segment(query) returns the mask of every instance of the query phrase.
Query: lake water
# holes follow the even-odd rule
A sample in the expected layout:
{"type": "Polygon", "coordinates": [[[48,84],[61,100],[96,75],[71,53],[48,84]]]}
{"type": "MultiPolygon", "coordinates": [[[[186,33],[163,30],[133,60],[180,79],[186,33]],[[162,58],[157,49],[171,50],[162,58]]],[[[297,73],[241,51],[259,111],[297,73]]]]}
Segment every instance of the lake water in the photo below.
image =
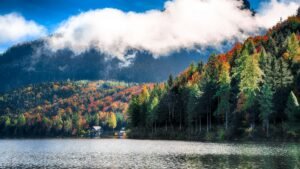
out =
{"type": "Polygon", "coordinates": [[[300,144],[255,144],[251,143],[247,144],[208,143],[177,141],[161,141],[139,140],[98,139],[44,139],[26,140],[0,140],[0,168],[152,168],[156,169],[169,168],[205,168],[218,169],[227,168],[231,169],[238,168],[243,169],[247,168],[268,169],[295,169],[300,168],[300,144]]]}

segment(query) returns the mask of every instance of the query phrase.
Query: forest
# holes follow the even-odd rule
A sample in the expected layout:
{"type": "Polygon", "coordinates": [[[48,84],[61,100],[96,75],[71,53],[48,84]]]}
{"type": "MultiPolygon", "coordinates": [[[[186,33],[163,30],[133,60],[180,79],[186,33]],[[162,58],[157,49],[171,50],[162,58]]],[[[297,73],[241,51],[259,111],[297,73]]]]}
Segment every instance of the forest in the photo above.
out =
{"type": "Polygon", "coordinates": [[[300,48],[300,9],[298,14],[280,22],[261,36],[250,37],[243,43],[238,43],[226,53],[210,55],[207,63],[199,62],[193,63],[176,77],[170,75],[167,81],[160,83],[129,83],[114,81],[69,81],[47,82],[29,85],[5,92],[0,95],[0,137],[84,137],[89,136],[90,129],[94,126],[100,126],[107,131],[118,130],[123,127],[127,128],[128,136],[132,138],[146,138],[200,140],[240,140],[259,139],[288,140],[300,138],[300,48]]]}
{"type": "Polygon", "coordinates": [[[113,130],[126,126],[127,116],[126,112],[131,95],[137,95],[141,90],[142,86],[137,84],[112,81],[65,81],[61,82],[44,83],[31,85],[0,95],[0,127],[0,137],[88,137],[91,126],[101,126],[106,130],[113,130]]]}
{"type": "Polygon", "coordinates": [[[243,44],[238,43],[227,53],[217,55],[212,54],[205,65],[202,61],[191,64],[188,68],[175,78],[171,74],[165,83],[157,84],[152,89],[144,87],[141,93],[131,99],[128,110],[130,131],[130,138],[153,138],[176,139],[205,140],[253,140],[257,139],[290,140],[300,138],[300,108],[299,104],[300,92],[300,9],[297,14],[279,23],[262,36],[250,37],[243,44]]]}

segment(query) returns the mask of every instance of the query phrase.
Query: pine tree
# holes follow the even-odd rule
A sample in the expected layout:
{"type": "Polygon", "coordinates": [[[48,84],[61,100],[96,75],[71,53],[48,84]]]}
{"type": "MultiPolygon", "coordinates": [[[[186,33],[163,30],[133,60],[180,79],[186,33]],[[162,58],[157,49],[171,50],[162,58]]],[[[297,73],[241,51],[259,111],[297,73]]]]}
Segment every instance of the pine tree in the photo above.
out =
{"type": "Polygon", "coordinates": [[[278,57],[277,54],[278,56],[278,48],[274,39],[270,36],[269,36],[265,46],[266,51],[269,53],[273,56],[278,57]]]}
{"type": "Polygon", "coordinates": [[[220,116],[221,115],[223,115],[225,119],[223,120],[225,121],[224,124],[226,131],[228,128],[228,119],[230,108],[230,84],[231,80],[230,78],[229,71],[230,67],[228,63],[226,62],[221,65],[221,68],[218,83],[219,86],[217,92],[216,91],[216,95],[219,99],[219,103],[218,106],[216,110],[216,114],[220,116]]]}
{"type": "Polygon", "coordinates": [[[285,88],[290,86],[293,82],[293,76],[290,69],[288,65],[283,59],[284,58],[279,58],[277,62],[276,69],[274,71],[276,72],[275,83],[275,87],[278,88],[285,88]]]}
{"type": "Polygon", "coordinates": [[[128,109],[129,121],[130,126],[133,127],[133,128],[138,126],[140,118],[140,104],[139,106],[138,96],[132,96],[131,101],[130,101],[128,109]]]}
{"type": "Polygon", "coordinates": [[[287,124],[288,126],[288,133],[293,135],[296,136],[299,134],[298,132],[300,129],[300,110],[299,103],[297,99],[297,98],[293,92],[294,91],[291,91],[286,105],[285,112],[288,118],[287,124]]]}
{"type": "Polygon", "coordinates": [[[274,92],[272,90],[271,86],[265,82],[262,87],[261,89],[260,96],[258,100],[259,104],[260,112],[259,116],[263,123],[263,128],[264,128],[266,132],[266,136],[269,137],[269,127],[270,115],[272,114],[273,110],[273,96],[274,92]]]}
{"type": "MultiPolygon", "coordinates": [[[[199,117],[200,121],[199,122],[201,121],[202,113],[204,111],[201,111],[201,100],[202,93],[200,90],[198,85],[193,85],[188,88],[189,89],[189,93],[187,107],[187,124],[189,129],[191,129],[194,127],[193,124],[194,121],[197,121],[197,117],[199,117]]],[[[201,132],[201,124],[199,124],[199,129],[201,132]]]]}
{"type": "Polygon", "coordinates": [[[204,65],[202,61],[200,61],[197,66],[197,71],[201,74],[203,71],[204,65]]]}
{"type": "Polygon", "coordinates": [[[158,117],[156,111],[159,101],[158,96],[157,97],[154,91],[152,91],[151,94],[150,99],[148,103],[147,112],[146,122],[147,126],[149,126],[153,129],[154,126],[156,129],[156,124],[158,117]]]}
{"type": "Polygon", "coordinates": [[[168,82],[168,86],[170,89],[173,85],[173,78],[172,74],[170,74],[168,80],[167,84],[168,82]]]}

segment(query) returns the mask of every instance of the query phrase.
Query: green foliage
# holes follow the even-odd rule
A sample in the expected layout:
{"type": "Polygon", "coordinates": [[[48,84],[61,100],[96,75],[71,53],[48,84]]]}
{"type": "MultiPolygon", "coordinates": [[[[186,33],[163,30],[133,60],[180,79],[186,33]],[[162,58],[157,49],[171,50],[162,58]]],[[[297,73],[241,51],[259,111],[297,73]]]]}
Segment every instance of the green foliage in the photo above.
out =
{"type": "Polygon", "coordinates": [[[299,125],[300,117],[300,108],[299,103],[295,94],[291,91],[290,95],[289,95],[286,107],[285,112],[287,115],[288,119],[287,124],[288,128],[287,129],[288,133],[294,136],[297,136],[299,134],[300,128],[300,123],[299,125]]]}
{"type": "Polygon", "coordinates": [[[159,96],[156,87],[133,98],[129,107],[128,112],[134,128],[135,135],[140,131],[143,136],[150,134],[153,135],[168,136],[172,133],[185,131],[187,139],[200,138],[207,140],[231,138],[232,139],[244,137],[249,137],[254,138],[259,136],[272,137],[282,131],[282,124],[286,124],[289,128],[293,129],[294,135],[300,136],[300,130],[297,129],[296,124],[300,124],[299,112],[299,106],[296,106],[296,98],[300,97],[299,59],[297,60],[299,48],[299,31],[297,31],[300,24],[299,18],[293,17],[277,25],[264,36],[254,37],[249,37],[243,45],[237,44],[232,50],[225,54],[216,55],[212,54],[205,65],[200,61],[196,67],[193,63],[174,80],[172,75],[163,86],[164,90],[159,96]],[[287,105],[288,92],[292,90],[296,91],[293,97],[288,99],[287,105]],[[155,121],[155,129],[153,132],[153,124],[155,121]],[[148,112],[145,117],[142,112],[148,112]],[[159,133],[155,133],[157,126],[159,133]]]}
{"type": "Polygon", "coordinates": [[[272,90],[271,86],[266,83],[265,82],[261,89],[259,98],[258,98],[260,114],[259,115],[260,120],[263,122],[263,126],[266,132],[267,138],[269,135],[269,125],[270,117],[273,111],[273,97],[274,93],[272,90]]]}
{"type": "Polygon", "coordinates": [[[26,121],[26,120],[23,114],[19,115],[17,124],[19,128],[20,127],[21,127],[25,125],[26,121]]]}

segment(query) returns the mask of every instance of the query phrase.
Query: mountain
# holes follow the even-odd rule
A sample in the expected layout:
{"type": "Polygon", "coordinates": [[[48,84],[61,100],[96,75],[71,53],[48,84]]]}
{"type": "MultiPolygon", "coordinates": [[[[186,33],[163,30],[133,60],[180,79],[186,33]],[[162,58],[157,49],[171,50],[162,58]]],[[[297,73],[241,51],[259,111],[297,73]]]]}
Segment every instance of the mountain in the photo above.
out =
{"type": "Polygon", "coordinates": [[[6,91],[26,85],[35,83],[56,81],[65,80],[113,80],[131,82],[160,82],[166,80],[169,74],[177,74],[192,62],[200,59],[201,58],[205,59],[209,53],[216,50],[212,48],[208,48],[200,53],[195,51],[196,50],[190,51],[182,50],[164,57],[160,57],[156,60],[150,53],[143,51],[132,51],[136,56],[131,59],[131,64],[123,66],[124,63],[116,58],[110,58],[98,50],[92,49],[81,54],[76,55],[70,50],[66,49],[55,52],[50,52],[45,46],[45,42],[42,40],[37,40],[35,41],[29,42],[13,46],[0,56],[0,92],[6,91]]]}
{"type": "MultiPolygon", "coordinates": [[[[126,125],[127,117],[126,111],[128,106],[128,103],[132,95],[138,95],[144,86],[133,83],[128,83],[112,81],[65,81],[63,82],[53,82],[30,85],[6,93],[0,96],[0,137],[13,137],[20,136],[28,137],[73,136],[88,136],[88,133],[92,126],[96,126],[100,125],[106,130],[112,128],[120,128],[126,125]]],[[[145,86],[151,88],[151,83],[145,86]]]]}
{"type": "Polygon", "coordinates": [[[300,139],[300,108],[299,103],[300,95],[300,8],[297,15],[290,17],[285,21],[279,23],[271,29],[263,36],[250,37],[242,44],[238,43],[227,53],[216,55],[211,55],[206,64],[200,61],[197,65],[192,64],[175,78],[171,76],[167,82],[142,91],[140,95],[132,97],[128,110],[131,130],[130,136],[136,138],[194,139],[198,140],[251,139],[300,139]]]}
{"type": "MultiPolygon", "coordinates": [[[[171,53],[167,56],[161,56],[156,60],[148,51],[137,51],[133,49],[128,52],[128,53],[136,56],[130,59],[131,63],[132,64],[124,63],[118,59],[107,56],[100,51],[93,48],[81,54],[75,54],[69,49],[63,49],[56,52],[51,52],[47,47],[46,40],[41,39],[16,45],[10,48],[4,53],[0,55],[0,92],[8,91],[25,85],[46,82],[65,80],[113,80],[131,82],[161,82],[167,79],[170,74],[176,75],[191,63],[200,59],[204,61],[208,58],[208,54],[214,52],[218,53],[228,49],[233,45],[227,42],[223,44],[222,49],[217,49],[210,47],[200,51],[201,47],[193,50],[182,50],[171,53]]],[[[243,5],[240,10],[252,10],[248,0],[243,0],[243,5]]]]}

